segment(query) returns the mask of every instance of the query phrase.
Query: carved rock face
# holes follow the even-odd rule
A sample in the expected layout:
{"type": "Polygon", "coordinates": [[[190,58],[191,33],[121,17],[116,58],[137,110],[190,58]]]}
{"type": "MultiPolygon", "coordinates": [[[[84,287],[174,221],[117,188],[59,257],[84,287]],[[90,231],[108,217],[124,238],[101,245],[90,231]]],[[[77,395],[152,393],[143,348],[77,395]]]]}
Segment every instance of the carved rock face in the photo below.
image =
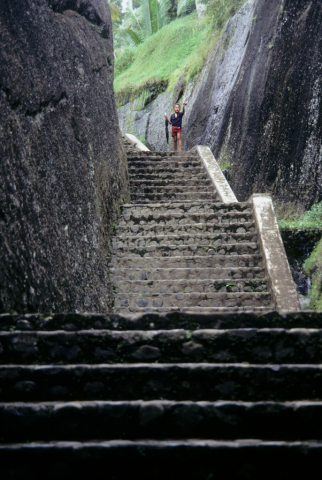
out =
{"type": "Polygon", "coordinates": [[[19,0],[1,1],[0,16],[0,155],[1,159],[0,202],[0,291],[0,311],[105,311],[110,305],[109,279],[106,264],[110,227],[117,211],[119,200],[127,196],[127,174],[126,159],[120,140],[113,88],[113,50],[111,21],[107,2],[102,0],[61,1],[57,0],[26,0],[23,7],[19,0]]]}

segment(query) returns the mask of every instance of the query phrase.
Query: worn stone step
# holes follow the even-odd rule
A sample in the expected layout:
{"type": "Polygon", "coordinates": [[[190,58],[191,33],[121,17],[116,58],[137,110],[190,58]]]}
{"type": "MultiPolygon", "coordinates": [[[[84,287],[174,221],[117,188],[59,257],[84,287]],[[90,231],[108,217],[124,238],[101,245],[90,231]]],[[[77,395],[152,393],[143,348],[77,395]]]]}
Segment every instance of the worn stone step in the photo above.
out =
{"type": "Polygon", "coordinates": [[[160,171],[166,170],[168,171],[173,168],[178,169],[197,171],[204,171],[203,167],[198,159],[193,159],[186,161],[185,159],[181,158],[166,160],[159,161],[151,160],[148,158],[143,159],[138,159],[134,161],[128,158],[128,166],[130,174],[134,173],[138,171],[143,171],[143,172],[151,170],[160,171]]]}
{"type": "Polygon", "coordinates": [[[40,365],[51,364],[67,364],[74,363],[81,364],[150,363],[184,363],[191,362],[240,363],[247,362],[251,364],[322,364],[322,351],[320,347],[322,339],[322,329],[289,329],[277,328],[273,329],[239,328],[238,329],[220,330],[211,329],[191,331],[182,329],[150,331],[133,331],[87,330],[75,332],[60,331],[52,332],[1,332],[0,339],[2,350],[0,362],[13,365],[34,364],[40,365]]]}
{"type": "Polygon", "coordinates": [[[144,151],[146,152],[141,152],[136,151],[131,153],[128,157],[128,161],[129,163],[137,161],[141,161],[154,162],[154,161],[161,162],[159,161],[173,162],[177,161],[184,162],[192,162],[194,161],[200,163],[200,160],[198,156],[187,152],[152,152],[144,151]]]}
{"type": "Polygon", "coordinates": [[[179,187],[186,187],[190,186],[193,187],[197,187],[202,190],[204,186],[213,188],[208,178],[204,179],[201,182],[198,177],[184,178],[171,178],[167,179],[159,178],[159,179],[154,177],[150,179],[142,179],[142,180],[130,177],[129,185],[131,190],[138,188],[157,188],[170,187],[174,188],[179,187]]]}
{"type": "Polygon", "coordinates": [[[1,390],[1,402],[22,401],[83,400],[151,400],[165,399],[172,400],[210,401],[225,400],[265,401],[322,400],[322,365],[272,365],[191,363],[183,364],[144,364],[83,365],[79,364],[66,366],[58,365],[37,366],[29,365],[0,365],[1,390]]]}
{"type": "Polygon", "coordinates": [[[133,164],[129,165],[129,173],[131,176],[140,175],[159,173],[163,173],[170,174],[174,173],[193,174],[206,173],[205,170],[201,164],[196,162],[192,163],[176,162],[164,162],[158,163],[154,162],[148,163],[146,161],[142,162],[136,162],[133,164]]]}
{"type": "Polygon", "coordinates": [[[57,442],[24,444],[18,443],[0,446],[0,460],[4,477],[25,480],[44,479],[44,464],[46,468],[46,479],[51,480],[61,479],[66,480],[74,475],[91,478],[95,471],[95,479],[100,480],[108,478],[112,480],[123,480],[128,477],[129,464],[132,472],[138,472],[141,480],[175,480],[182,478],[193,480],[220,478],[228,478],[239,480],[272,480],[270,479],[282,480],[289,478],[300,480],[307,478],[311,480],[319,480],[322,442],[314,440],[288,442],[284,441],[268,441],[249,439],[231,441],[199,440],[187,439],[185,440],[138,440],[134,441],[122,440],[75,442],[57,442]]]}
{"type": "Polygon", "coordinates": [[[142,193],[149,194],[156,192],[167,194],[171,194],[176,192],[178,193],[197,192],[201,191],[204,192],[208,192],[215,195],[215,191],[214,187],[203,183],[204,184],[190,185],[184,184],[166,185],[160,186],[148,185],[150,186],[142,185],[130,185],[130,191],[131,195],[139,190],[141,194],[142,193]]]}
{"type": "Polygon", "coordinates": [[[130,176],[130,182],[138,182],[147,183],[151,181],[165,180],[168,182],[173,183],[174,179],[176,181],[184,180],[184,181],[192,179],[204,183],[205,180],[209,180],[205,172],[198,172],[187,169],[183,171],[178,169],[172,171],[154,172],[134,173],[133,171],[130,176]]]}
{"type": "Polygon", "coordinates": [[[189,203],[179,203],[181,202],[173,203],[155,203],[148,206],[146,205],[134,204],[124,204],[122,207],[123,216],[126,218],[132,215],[139,216],[139,217],[143,216],[161,214],[159,215],[182,214],[186,213],[188,214],[199,213],[224,215],[225,214],[239,214],[244,213],[251,214],[252,210],[251,205],[247,203],[242,203],[238,204],[234,203],[226,205],[222,203],[210,202],[206,204],[198,201],[192,201],[189,203]]]}
{"type": "Polygon", "coordinates": [[[118,236],[112,237],[113,248],[118,248],[126,246],[133,247],[139,247],[163,245],[198,245],[202,246],[211,245],[219,245],[253,243],[257,243],[258,239],[257,234],[251,233],[237,233],[229,234],[225,233],[211,234],[192,234],[184,233],[176,235],[165,235],[137,236],[118,236]]]}
{"type": "Polygon", "coordinates": [[[0,443],[19,442],[89,440],[93,439],[102,440],[117,439],[134,440],[150,438],[163,440],[184,438],[188,435],[193,438],[228,440],[254,438],[269,440],[322,440],[322,402],[316,402],[228,402],[193,402],[189,401],[179,402],[161,400],[144,402],[139,400],[115,402],[103,401],[54,402],[32,403],[0,403],[0,443]]]}
{"type": "Polygon", "coordinates": [[[111,269],[112,277],[114,282],[121,282],[125,280],[134,281],[164,281],[187,280],[201,281],[211,279],[218,281],[234,281],[260,279],[264,279],[265,275],[265,269],[262,267],[249,267],[227,268],[220,267],[204,268],[138,268],[118,268],[111,269]]]}
{"type": "Polygon", "coordinates": [[[118,235],[136,236],[159,235],[169,235],[173,234],[175,235],[183,233],[194,234],[204,234],[208,233],[212,234],[227,233],[225,234],[236,233],[254,233],[256,230],[253,219],[251,221],[245,222],[241,226],[240,222],[230,223],[198,223],[174,224],[176,225],[169,224],[165,225],[151,224],[153,225],[147,224],[142,225],[140,224],[134,223],[128,226],[125,221],[123,225],[116,225],[115,230],[118,235]]]}
{"type": "Polygon", "coordinates": [[[121,277],[114,277],[114,293],[118,293],[151,294],[172,294],[181,292],[186,293],[198,292],[202,293],[225,292],[262,292],[268,290],[268,283],[266,279],[242,280],[234,281],[230,278],[219,280],[215,279],[216,277],[205,279],[200,279],[196,274],[195,278],[183,279],[173,279],[170,274],[167,280],[140,280],[142,281],[125,280],[121,277]]]}
{"type": "Polygon", "coordinates": [[[119,222],[119,226],[126,227],[131,230],[131,226],[137,224],[142,225],[149,224],[150,226],[155,225],[183,225],[190,224],[207,223],[219,225],[223,225],[239,223],[241,228],[245,222],[252,222],[253,218],[252,213],[244,212],[233,212],[221,213],[217,212],[209,213],[175,213],[171,212],[167,213],[139,213],[139,211],[135,211],[135,213],[124,212],[123,216],[120,217],[119,222]]]}
{"type": "Polygon", "coordinates": [[[204,191],[198,192],[194,191],[183,192],[185,193],[173,191],[168,190],[167,192],[153,192],[144,194],[140,192],[131,192],[131,198],[132,204],[140,204],[161,203],[159,202],[168,203],[179,203],[185,202],[191,203],[191,201],[206,202],[215,202],[219,201],[219,198],[215,192],[208,192],[204,191]]]}
{"type": "Polygon", "coordinates": [[[160,268],[229,268],[252,267],[262,267],[262,259],[261,255],[253,254],[255,255],[233,255],[227,256],[211,255],[207,256],[165,257],[124,257],[112,258],[109,266],[116,269],[127,268],[135,268],[139,267],[143,270],[147,268],[153,269],[160,268]]]}
{"type": "Polygon", "coordinates": [[[113,313],[109,314],[81,314],[77,313],[59,314],[0,314],[1,327],[3,331],[52,331],[59,330],[68,331],[91,330],[161,330],[184,329],[191,331],[201,329],[216,329],[245,328],[281,328],[290,329],[295,328],[322,329],[322,313],[311,311],[291,313],[272,311],[268,313],[256,314],[251,312],[245,313],[227,313],[211,315],[187,314],[183,312],[175,312],[162,315],[146,314],[134,319],[121,316],[113,313]]]}
{"type": "Polygon", "coordinates": [[[148,314],[155,315],[164,315],[174,313],[184,313],[194,315],[194,314],[207,315],[216,315],[228,313],[240,313],[238,314],[256,312],[260,314],[271,312],[273,307],[270,305],[268,306],[242,306],[228,307],[230,306],[222,307],[202,307],[198,306],[186,307],[144,307],[146,308],[138,307],[139,308],[131,307],[128,308],[120,307],[115,308],[115,312],[126,317],[130,318],[134,316],[137,318],[142,315],[148,314]]]}
{"type": "Polygon", "coordinates": [[[204,256],[223,255],[228,256],[251,255],[260,253],[258,243],[243,243],[239,244],[209,245],[197,245],[199,244],[189,245],[161,244],[153,246],[136,247],[124,246],[113,246],[113,256],[118,258],[126,256],[136,258],[160,257],[199,256],[204,256]]]}
{"type": "Polygon", "coordinates": [[[130,309],[148,308],[152,307],[159,308],[176,308],[180,309],[184,308],[188,309],[191,307],[213,307],[217,308],[234,307],[269,307],[271,303],[271,294],[267,292],[228,293],[226,292],[219,293],[215,292],[209,293],[202,293],[198,292],[186,293],[180,292],[172,294],[139,294],[123,293],[115,294],[115,309],[122,308],[123,312],[128,311],[133,311],[130,309]]]}

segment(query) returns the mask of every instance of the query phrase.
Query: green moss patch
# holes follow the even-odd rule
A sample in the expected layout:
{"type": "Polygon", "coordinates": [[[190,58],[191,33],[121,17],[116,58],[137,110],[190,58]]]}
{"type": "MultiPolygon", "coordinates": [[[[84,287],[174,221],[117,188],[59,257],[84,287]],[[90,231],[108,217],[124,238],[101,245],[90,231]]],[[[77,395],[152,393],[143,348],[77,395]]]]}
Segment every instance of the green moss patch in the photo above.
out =
{"type": "Polygon", "coordinates": [[[309,257],[304,264],[304,271],[311,279],[312,283],[312,287],[310,299],[310,307],[314,310],[318,311],[322,311],[322,239],[317,245],[312,253],[309,257]]]}

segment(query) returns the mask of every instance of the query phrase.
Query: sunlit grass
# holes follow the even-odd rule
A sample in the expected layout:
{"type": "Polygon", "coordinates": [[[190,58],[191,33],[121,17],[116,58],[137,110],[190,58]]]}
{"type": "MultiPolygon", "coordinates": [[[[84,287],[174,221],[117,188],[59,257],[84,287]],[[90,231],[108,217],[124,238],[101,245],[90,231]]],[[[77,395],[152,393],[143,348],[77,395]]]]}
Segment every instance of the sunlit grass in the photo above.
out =
{"type": "Polygon", "coordinates": [[[187,80],[198,73],[202,69],[208,53],[218,38],[219,32],[213,31],[210,22],[205,18],[198,19],[196,14],[177,19],[164,27],[158,32],[150,37],[142,44],[134,48],[129,48],[116,58],[114,87],[116,92],[133,87],[135,89],[150,80],[167,80],[170,88],[183,73],[187,80]]]}

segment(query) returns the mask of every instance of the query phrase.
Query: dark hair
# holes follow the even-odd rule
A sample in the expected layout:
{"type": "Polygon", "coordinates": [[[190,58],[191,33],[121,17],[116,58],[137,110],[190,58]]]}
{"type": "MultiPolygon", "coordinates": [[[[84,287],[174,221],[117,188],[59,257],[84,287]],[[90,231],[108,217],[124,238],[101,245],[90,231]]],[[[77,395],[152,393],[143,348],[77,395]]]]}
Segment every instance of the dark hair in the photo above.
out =
{"type": "Polygon", "coordinates": [[[179,103],[175,103],[174,106],[174,108],[177,104],[180,108],[180,104],[179,103]]]}

